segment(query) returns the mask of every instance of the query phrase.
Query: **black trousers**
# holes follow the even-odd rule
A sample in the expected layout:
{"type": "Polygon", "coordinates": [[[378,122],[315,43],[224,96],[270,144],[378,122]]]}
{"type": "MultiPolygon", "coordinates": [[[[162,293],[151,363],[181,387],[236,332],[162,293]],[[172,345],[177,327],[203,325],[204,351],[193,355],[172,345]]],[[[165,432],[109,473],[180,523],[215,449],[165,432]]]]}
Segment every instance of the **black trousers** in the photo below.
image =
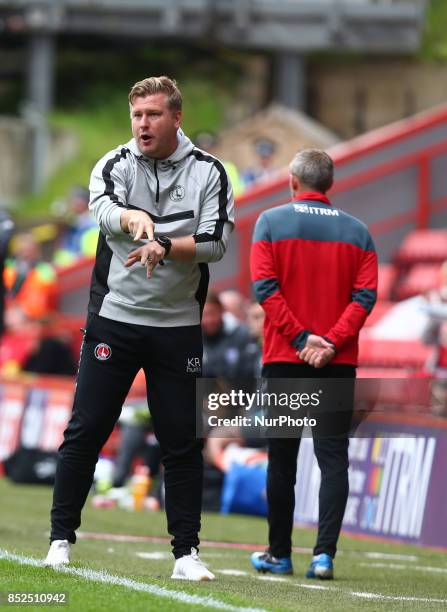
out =
{"type": "Polygon", "coordinates": [[[169,534],[173,535],[172,545],[175,558],[190,553],[191,547],[198,548],[203,480],[202,441],[195,436],[195,380],[201,374],[197,371],[202,359],[202,334],[200,325],[194,326],[162,328],[136,325],[113,321],[96,315],[89,315],[81,356],[72,415],[64,435],[64,440],[59,450],[51,518],[52,526],[50,540],[66,539],[73,544],[76,540],[75,531],[81,523],[81,512],[90,489],[99,452],[111,433],[120,414],[123,403],[139,369],[143,368],[146,376],[148,402],[152,416],[154,429],[161,447],[165,481],[165,502],[169,534]]]}
{"type": "MultiPolygon", "coordinates": [[[[314,556],[324,552],[333,558],[336,553],[336,547],[346,506],[349,491],[348,474],[349,461],[348,456],[349,437],[348,428],[344,428],[345,434],[332,437],[326,433],[330,430],[325,422],[322,427],[323,435],[319,436],[317,431],[313,432],[314,451],[321,471],[321,482],[319,494],[319,518],[317,542],[314,548],[314,556]]],[[[294,438],[279,438],[269,439],[267,488],[269,535],[269,552],[276,557],[287,557],[291,555],[293,521],[295,502],[295,487],[297,467],[297,459],[301,437],[294,438]]],[[[319,370],[306,364],[280,363],[270,363],[263,366],[263,377],[268,378],[355,378],[355,366],[342,364],[329,364],[319,370]]],[[[350,422],[351,415],[347,414],[350,422]]]]}

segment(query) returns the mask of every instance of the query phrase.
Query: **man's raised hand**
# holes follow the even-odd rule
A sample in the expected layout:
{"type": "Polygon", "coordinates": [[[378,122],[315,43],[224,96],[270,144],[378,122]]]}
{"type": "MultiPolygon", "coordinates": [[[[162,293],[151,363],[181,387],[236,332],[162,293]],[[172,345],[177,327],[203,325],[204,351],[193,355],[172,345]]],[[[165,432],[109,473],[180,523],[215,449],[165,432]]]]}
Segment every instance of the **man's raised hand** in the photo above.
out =
{"type": "Polygon", "coordinates": [[[148,214],[141,210],[124,210],[121,214],[120,221],[122,230],[125,232],[130,234],[134,239],[136,241],[146,238],[150,240],[154,240],[154,223],[148,214]]]}

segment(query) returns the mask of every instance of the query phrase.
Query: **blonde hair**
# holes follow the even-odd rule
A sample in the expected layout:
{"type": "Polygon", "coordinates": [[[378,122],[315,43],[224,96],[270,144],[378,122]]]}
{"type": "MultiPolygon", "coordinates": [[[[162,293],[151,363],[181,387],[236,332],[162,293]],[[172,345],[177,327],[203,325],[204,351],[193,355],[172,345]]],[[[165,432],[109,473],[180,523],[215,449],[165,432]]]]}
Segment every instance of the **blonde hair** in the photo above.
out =
{"type": "Polygon", "coordinates": [[[173,111],[182,111],[182,96],[175,80],[174,80],[164,75],[157,77],[148,77],[134,84],[129,93],[129,103],[132,107],[135,98],[162,93],[167,95],[167,101],[169,109],[173,111]]]}

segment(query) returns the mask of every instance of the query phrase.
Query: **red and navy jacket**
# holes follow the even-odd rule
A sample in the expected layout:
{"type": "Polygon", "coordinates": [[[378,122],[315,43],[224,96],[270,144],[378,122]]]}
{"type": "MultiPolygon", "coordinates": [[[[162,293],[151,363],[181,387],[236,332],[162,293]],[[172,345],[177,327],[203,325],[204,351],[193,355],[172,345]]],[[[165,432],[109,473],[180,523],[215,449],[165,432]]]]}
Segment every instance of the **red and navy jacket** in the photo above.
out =
{"type": "Polygon", "coordinates": [[[356,218],[334,207],[322,193],[304,193],[293,202],[264,211],[258,219],[254,231],[250,262],[254,294],[266,313],[264,328],[263,362],[302,362],[295,352],[304,348],[309,333],[321,335],[334,344],[336,351],[331,363],[357,364],[359,332],[376,301],[377,281],[377,257],[372,239],[366,226],[356,218]]]}

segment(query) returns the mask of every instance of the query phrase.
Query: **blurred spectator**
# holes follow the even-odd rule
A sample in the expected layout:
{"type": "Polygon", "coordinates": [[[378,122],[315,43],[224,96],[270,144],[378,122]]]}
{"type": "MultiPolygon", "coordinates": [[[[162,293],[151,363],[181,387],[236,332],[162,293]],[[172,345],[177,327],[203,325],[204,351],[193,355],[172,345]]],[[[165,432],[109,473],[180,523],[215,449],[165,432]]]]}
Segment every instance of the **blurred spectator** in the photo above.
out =
{"type": "Polygon", "coordinates": [[[56,275],[52,264],[41,261],[42,257],[40,244],[31,233],[21,233],[14,238],[13,245],[14,257],[6,259],[3,277],[6,293],[6,307],[9,308],[13,306],[20,307],[26,316],[33,319],[41,319],[47,317],[54,311],[56,303],[56,275]]]}
{"type": "MultiPolygon", "coordinates": [[[[104,502],[107,507],[107,500],[125,504],[129,494],[129,487],[135,462],[142,462],[147,467],[151,485],[154,478],[158,477],[157,491],[150,492],[154,509],[158,509],[163,499],[163,474],[161,462],[161,449],[153,431],[152,417],[146,400],[139,403],[126,403],[123,407],[118,422],[120,434],[112,469],[110,474],[104,475],[96,479],[96,490],[101,496],[96,499],[96,503],[104,502]]],[[[136,381],[146,380],[144,373],[142,369],[137,373],[136,381]]]]}
{"type": "MultiPolygon", "coordinates": [[[[224,379],[231,379],[230,384],[243,389],[252,382],[255,377],[259,375],[261,356],[261,350],[257,340],[251,336],[249,329],[246,324],[241,322],[233,315],[226,317],[220,297],[214,292],[210,290],[205,304],[202,321],[204,340],[203,366],[202,375],[206,378],[216,378],[223,379],[215,382],[224,389],[227,383],[224,379]]],[[[205,460],[203,508],[210,511],[220,510],[222,486],[224,480],[222,459],[225,455],[225,448],[244,445],[246,440],[239,428],[225,428],[213,428],[206,441],[204,451],[205,460]]],[[[246,310],[240,308],[240,302],[243,298],[236,292],[224,292],[239,305],[236,313],[240,315],[246,310]]]]}
{"type": "Polygon", "coordinates": [[[423,341],[427,344],[435,345],[436,349],[430,361],[427,365],[427,369],[433,374],[434,378],[431,389],[432,402],[431,405],[432,412],[439,416],[447,416],[447,261],[443,263],[440,272],[440,285],[438,289],[433,290],[427,294],[426,299],[427,301],[423,311],[428,315],[428,322],[422,336],[423,341]]]}
{"type": "Polygon", "coordinates": [[[219,298],[225,312],[225,316],[228,312],[239,323],[246,323],[247,309],[247,300],[238,291],[230,289],[232,290],[226,290],[219,293],[219,298]]]}
{"type": "Polygon", "coordinates": [[[5,291],[3,280],[4,265],[7,254],[9,242],[14,228],[14,224],[7,213],[3,208],[0,208],[0,278],[2,282],[0,282],[0,338],[4,331],[4,313],[5,291]]]}
{"type": "Polygon", "coordinates": [[[203,336],[204,342],[203,369],[202,373],[204,377],[211,378],[223,377],[228,378],[253,378],[257,369],[257,365],[259,358],[259,348],[255,340],[251,338],[248,328],[245,324],[229,325],[225,319],[223,306],[219,297],[215,292],[210,291],[205,304],[202,321],[203,336]]]}
{"type": "Polygon", "coordinates": [[[275,167],[273,161],[274,154],[276,150],[276,144],[271,140],[267,138],[258,138],[253,144],[257,160],[258,160],[256,165],[247,169],[242,173],[242,177],[245,187],[250,186],[255,182],[270,177],[277,172],[278,168],[275,167]]]}
{"type": "Polygon", "coordinates": [[[262,345],[263,331],[264,322],[265,318],[265,314],[264,310],[260,304],[256,302],[252,302],[249,306],[247,312],[247,323],[252,337],[256,339],[260,345],[262,345]]]}
{"type": "Polygon", "coordinates": [[[0,346],[0,373],[8,375],[14,375],[22,371],[53,375],[74,375],[76,371],[76,362],[68,345],[57,335],[49,320],[30,319],[20,307],[13,306],[7,310],[5,320],[5,332],[3,340],[0,346]]]}
{"type": "Polygon", "coordinates": [[[12,305],[5,311],[5,329],[0,348],[0,373],[6,375],[13,375],[17,374],[21,371],[26,360],[30,354],[34,343],[33,330],[29,326],[31,320],[28,318],[20,307],[12,305]]]}
{"type": "MultiPolygon", "coordinates": [[[[199,149],[203,150],[212,155],[217,157],[216,150],[218,143],[218,136],[213,132],[201,132],[193,139],[195,144],[199,149]]],[[[232,185],[234,196],[237,197],[244,191],[245,186],[236,165],[232,162],[227,160],[222,161],[232,185]]]]}
{"type": "Polygon", "coordinates": [[[30,353],[25,360],[23,366],[23,371],[39,374],[72,376],[76,374],[77,369],[77,365],[72,352],[67,343],[62,340],[54,330],[49,321],[35,320],[32,324],[33,341],[30,353]]]}
{"type": "Polygon", "coordinates": [[[68,214],[73,218],[73,222],[63,233],[59,241],[58,247],[54,255],[54,263],[60,267],[70,265],[80,257],[92,257],[96,254],[96,249],[99,233],[98,227],[94,219],[89,210],[89,191],[83,187],[75,187],[71,192],[68,203],[68,214]]]}
{"type": "Polygon", "coordinates": [[[444,262],[440,271],[440,284],[439,288],[431,291],[426,295],[426,303],[423,309],[429,318],[425,329],[423,332],[423,339],[425,343],[437,345],[437,350],[433,362],[429,365],[434,372],[443,373],[447,377],[447,330],[446,326],[447,322],[447,262],[444,262]]]}
{"type": "Polygon", "coordinates": [[[114,465],[112,487],[115,488],[123,488],[131,474],[131,470],[134,459],[139,456],[143,458],[144,463],[149,469],[151,477],[157,476],[160,470],[161,458],[161,450],[158,442],[153,432],[151,417],[146,401],[139,406],[125,406],[118,421],[121,434],[120,443],[114,465]]]}
{"type": "Polygon", "coordinates": [[[256,302],[252,302],[248,308],[247,315],[247,322],[252,338],[255,339],[259,348],[259,357],[255,372],[256,378],[261,377],[262,367],[262,354],[263,332],[265,314],[264,310],[260,304],[256,302]]]}

